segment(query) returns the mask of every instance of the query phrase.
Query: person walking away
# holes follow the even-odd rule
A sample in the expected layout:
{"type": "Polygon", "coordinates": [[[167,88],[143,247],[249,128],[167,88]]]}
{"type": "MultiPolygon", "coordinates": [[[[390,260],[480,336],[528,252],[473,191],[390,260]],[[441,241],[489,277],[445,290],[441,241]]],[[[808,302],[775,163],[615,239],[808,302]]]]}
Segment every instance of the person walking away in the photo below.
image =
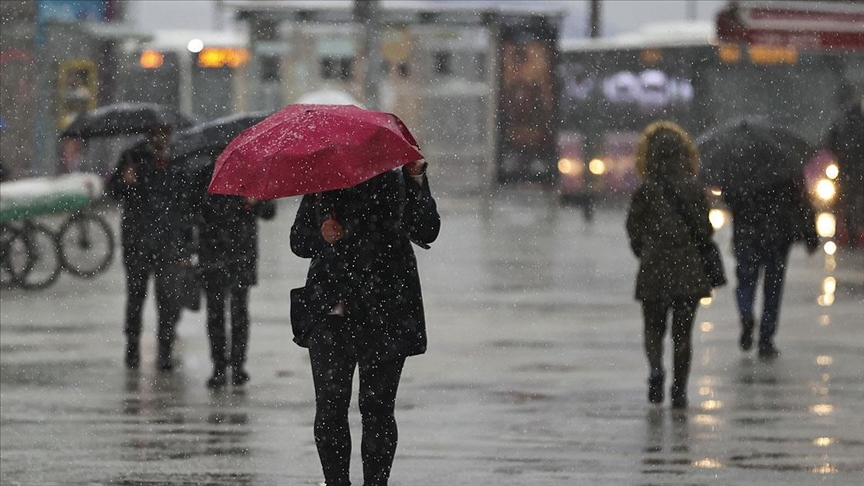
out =
{"type": "Polygon", "coordinates": [[[238,196],[207,194],[207,186],[212,176],[213,163],[196,176],[200,206],[197,212],[198,246],[201,276],[206,297],[207,317],[207,328],[213,372],[207,383],[208,388],[219,388],[227,383],[227,369],[230,362],[232,385],[241,387],[251,379],[245,368],[249,343],[250,326],[249,307],[249,289],[257,283],[258,241],[258,218],[269,220],[275,216],[276,210],[274,202],[253,200],[238,196]],[[226,334],[225,301],[230,301],[230,354],[226,334]]]}
{"type": "MultiPolygon", "coordinates": [[[[301,334],[295,328],[295,342],[309,349],[316,399],[314,435],[327,486],[349,485],[349,467],[351,448],[348,414],[354,368],[359,367],[360,380],[359,405],[362,418],[362,450],[364,486],[387,485],[397,445],[397,429],[394,412],[397,389],[406,357],[425,353],[427,346],[424,312],[416,260],[411,242],[426,249],[436,239],[440,228],[440,219],[425,172],[426,162],[418,161],[384,173],[352,188],[304,196],[291,229],[291,249],[297,256],[312,259],[304,290],[310,324],[308,331],[301,334]]],[[[296,303],[292,297],[292,325],[296,303]]]]}
{"type": "Polygon", "coordinates": [[[864,246],[864,100],[860,100],[849,105],[843,113],[843,116],[830,127],[825,140],[825,145],[836,157],[839,173],[837,177],[837,203],[838,215],[842,221],[840,238],[844,235],[850,247],[864,246]]]}
{"type": "Polygon", "coordinates": [[[122,207],[121,228],[121,245],[126,276],[127,298],[125,318],[126,349],[125,362],[127,369],[138,369],[140,360],[140,339],[143,307],[149,278],[154,276],[158,317],[158,368],[168,372],[173,368],[172,353],[175,336],[175,327],[180,315],[180,305],[177,295],[179,280],[179,266],[187,263],[191,251],[192,231],[188,197],[191,187],[183,171],[171,164],[168,155],[168,143],[172,128],[163,126],[150,129],[146,139],[123,152],[107,186],[107,193],[120,202],[122,207]]]}
{"type": "Polygon", "coordinates": [[[687,408],[687,389],[692,353],[691,336],[699,299],[710,295],[710,287],[698,249],[700,243],[712,239],[713,229],[708,218],[709,205],[703,187],[697,182],[698,154],[690,136],[676,124],[663,121],[651,124],[644,131],[639,142],[637,166],[642,182],[632,196],[626,222],[626,227],[632,251],[639,260],[635,297],[642,302],[644,325],[644,348],[649,366],[648,401],[655,404],[663,402],[665,373],[663,362],[663,344],[670,313],[673,350],[673,379],[670,391],[672,408],[687,408]]]}
{"type": "Polygon", "coordinates": [[[754,305],[760,274],[763,274],[763,309],[759,325],[758,356],[763,359],[773,359],[780,355],[775,343],[789,252],[793,242],[803,241],[811,255],[820,246],[815,224],[815,213],[806,191],[803,173],[795,177],[765,190],[755,191],[724,191],[723,197],[732,215],[734,253],[736,264],[736,301],[741,321],[740,348],[748,352],[753,346],[753,335],[756,324],[754,305]]]}

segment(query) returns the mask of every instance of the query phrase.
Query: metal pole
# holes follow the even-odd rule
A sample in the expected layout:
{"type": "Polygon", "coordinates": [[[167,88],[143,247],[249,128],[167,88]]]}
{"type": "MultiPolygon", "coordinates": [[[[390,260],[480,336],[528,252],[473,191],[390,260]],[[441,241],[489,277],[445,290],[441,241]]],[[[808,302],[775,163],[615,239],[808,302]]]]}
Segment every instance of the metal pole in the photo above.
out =
{"type": "Polygon", "coordinates": [[[601,25],[602,17],[600,0],[590,0],[589,27],[589,37],[596,38],[601,36],[601,25]]]}
{"type": "Polygon", "coordinates": [[[364,101],[366,109],[379,110],[379,87],[381,76],[381,56],[380,33],[381,24],[380,17],[380,0],[355,0],[355,19],[362,24],[364,35],[363,52],[365,56],[364,84],[363,88],[364,94],[364,101]]]}

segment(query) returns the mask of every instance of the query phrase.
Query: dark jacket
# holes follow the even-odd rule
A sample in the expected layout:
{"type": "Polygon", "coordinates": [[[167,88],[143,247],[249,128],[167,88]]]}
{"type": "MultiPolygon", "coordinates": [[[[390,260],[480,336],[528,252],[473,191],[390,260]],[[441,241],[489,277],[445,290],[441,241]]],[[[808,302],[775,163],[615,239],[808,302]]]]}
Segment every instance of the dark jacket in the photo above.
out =
{"type": "Polygon", "coordinates": [[[755,193],[739,193],[728,191],[724,193],[724,199],[732,214],[733,224],[733,242],[736,248],[758,247],[767,249],[787,247],[797,241],[803,241],[811,248],[818,247],[819,241],[815,226],[815,212],[809,199],[802,175],[795,180],[755,193]]]}
{"type": "Polygon", "coordinates": [[[376,359],[390,359],[424,353],[427,346],[424,310],[417,264],[411,242],[427,248],[437,238],[440,228],[440,219],[425,176],[421,185],[398,169],[380,175],[351,189],[304,196],[291,231],[291,249],[297,256],[312,259],[306,281],[311,311],[324,317],[340,302],[344,303],[347,315],[362,326],[359,349],[376,359]],[[332,245],[325,243],[320,229],[323,222],[333,214],[345,230],[344,238],[332,245]]]}
{"type": "Polygon", "coordinates": [[[207,194],[206,189],[212,172],[212,168],[204,173],[205,177],[198,177],[198,192],[200,198],[196,213],[196,219],[198,230],[198,253],[203,274],[205,279],[219,280],[233,286],[249,286],[257,284],[258,236],[258,218],[269,220],[275,216],[276,209],[274,203],[269,201],[252,202],[243,197],[207,194]]]}
{"type": "Polygon", "coordinates": [[[146,142],[142,142],[123,152],[106,188],[108,194],[122,204],[121,240],[125,264],[135,264],[147,254],[155,255],[166,261],[173,261],[188,257],[192,243],[192,216],[189,196],[192,189],[187,175],[175,165],[168,164],[157,168],[157,156],[146,142]],[[125,169],[130,166],[135,168],[136,178],[134,183],[128,184],[123,180],[125,169]]]}

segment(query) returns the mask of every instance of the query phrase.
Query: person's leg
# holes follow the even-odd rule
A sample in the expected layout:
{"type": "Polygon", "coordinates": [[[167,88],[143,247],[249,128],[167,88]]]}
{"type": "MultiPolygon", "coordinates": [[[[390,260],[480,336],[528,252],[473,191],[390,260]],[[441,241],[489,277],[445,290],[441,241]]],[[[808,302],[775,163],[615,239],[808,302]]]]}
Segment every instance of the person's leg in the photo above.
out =
{"type": "Polygon", "coordinates": [[[401,358],[389,361],[360,362],[360,387],[359,406],[362,418],[362,443],[361,448],[364,476],[364,486],[387,486],[397,445],[398,434],[394,411],[398,386],[405,359],[401,358]]]}
{"type": "Polygon", "coordinates": [[[736,290],[736,300],[741,322],[741,332],[739,340],[739,347],[746,352],[752,348],[753,334],[755,324],[754,311],[754,303],[759,274],[759,262],[757,249],[750,247],[736,247],[735,252],[737,285],[736,290]]]}
{"type": "Polygon", "coordinates": [[[248,308],[249,288],[246,286],[233,286],[231,292],[230,310],[231,316],[231,355],[232,381],[235,386],[240,386],[248,382],[250,378],[245,369],[249,338],[249,313],[248,308]]]}
{"type": "Polygon", "coordinates": [[[673,356],[673,382],[671,390],[672,407],[677,408],[685,408],[687,404],[687,386],[692,356],[692,330],[698,303],[697,298],[682,298],[673,300],[672,338],[674,351],[673,356]]]}
{"type": "Polygon", "coordinates": [[[661,403],[664,397],[663,386],[665,374],[663,364],[663,343],[667,325],[667,319],[669,304],[660,300],[646,300],[642,302],[644,326],[644,348],[649,365],[648,398],[650,403],[661,403]]]}
{"type": "Polygon", "coordinates": [[[125,262],[127,294],[126,310],[124,328],[126,339],[125,366],[130,369],[138,369],[140,362],[140,336],[142,328],[142,320],[143,306],[146,296],[150,270],[149,263],[145,259],[131,260],[125,262]]]}
{"type": "Polygon", "coordinates": [[[783,246],[772,251],[768,256],[765,263],[764,294],[764,309],[760,326],[759,347],[760,357],[775,358],[779,353],[774,345],[774,339],[777,329],[780,307],[782,300],[784,281],[790,246],[783,246]]]}
{"type": "Polygon", "coordinates": [[[158,309],[158,328],[157,332],[158,346],[158,366],[163,371],[170,371],[173,367],[172,353],[175,336],[175,326],[180,316],[180,306],[176,291],[179,284],[179,270],[173,263],[158,262],[156,266],[155,274],[156,294],[158,309]]]}
{"type": "Polygon", "coordinates": [[[207,326],[207,332],[210,345],[211,357],[213,368],[213,373],[206,385],[211,388],[219,387],[226,383],[226,369],[227,365],[226,350],[225,309],[225,289],[219,279],[209,276],[205,276],[204,287],[206,298],[207,326]]]}
{"type": "MultiPolygon", "coordinates": [[[[350,485],[349,472],[351,449],[351,440],[348,417],[352,389],[352,382],[356,361],[345,356],[344,351],[333,339],[332,331],[324,327],[316,330],[310,339],[309,351],[316,397],[316,409],[314,427],[314,436],[327,486],[339,486],[350,485]]],[[[328,315],[328,319],[343,319],[328,315]]]]}

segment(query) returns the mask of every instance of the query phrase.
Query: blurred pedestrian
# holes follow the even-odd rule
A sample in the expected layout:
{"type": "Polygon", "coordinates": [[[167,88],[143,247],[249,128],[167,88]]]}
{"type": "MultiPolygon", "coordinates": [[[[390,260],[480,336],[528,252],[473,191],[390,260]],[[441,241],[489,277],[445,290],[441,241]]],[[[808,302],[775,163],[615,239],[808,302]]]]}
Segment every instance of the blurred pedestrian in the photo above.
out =
{"type": "Polygon", "coordinates": [[[797,241],[803,241],[811,255],[820,246],[815,224],[815,213],[806,191],[803,172],[771,187],[756,191],[725,190],[722,196],[732,215],[733,239],[737,281],[736,299],[741,322],[740,348],[748,352],[753,346],[753,335],[756,324],[754,305],[760,274],[763,279],[763,309],[759,327],[758,356],[763,359],[773,359],[780,355],[775,343],[786,270],[791,245],[797,241]]]}
{"type": "Polygon", "coordinates": [[[847,239],[850,246],[864,246],[864,100],[860,99],[845,108],[842,114],[831,126],[825,138],[825,146],[835,155],[839,172],[837,178],[837,211],[840,222],[841,238],[847,239]]]}
{"type": "Polygon", "coordinates": [[[665,121],[651,124],[644,130],[639,143],[637,166],[642,181],[632,197],[626,223],[631,249],[640,262],[636,283],[636,299],[642,301],[644,325],[644,347],[649,366],[648,399],[650,403],[662,403],[664,399],[664,385],[663,346],[670,313],[673,350],[673,379],[670,392],[672,408],[687,408],[687,386],[692,356],[691,335],[699,299],[710,295],[710,287],[699,251],[699,246],[712,239],[713,229],[708,218],[709,205],[701,184],[697,182],[698,156],[695,146],[689,135],[678,125],[665,121]]]}
{"type": "MultiPolygon", "coordinates": [[[[312,259],[304,289],[308,328],[295,333],[295,342],[309,349],[316,396],[314,434],[326,482],[330,486],[348,485],[351,448],[348,414],[354,368],[359,367],[360,380],[359,403],[362,420],[362,450],[364,485],[387,485],[397,443],[397,429],[394,412],[397,389],[406,357],[424,353],[427,345],[424,312],[416,260],[411,242],[425,248],[438,237],[440,220],[425,172],[426,162],[418,161],[384,173],[349,189],[304,196],[291,231],[291,249],[297,256],[312,259]]],[[[297,303],[292,297],[292,325],[297,303]]]]}
{"type": "Polygon", "coordinates": [[[166,372],[173,368],[172,353],[175,336],[175,327],[180,315],[180,305],[177,294],[179,286],[180,266],[188,264],[192,240],[192,225],[188,195],[191,188],[184,172],[169,162],[168,143],[171,133],[171,127],[161,126],[150,129],[145,140],[124,151],[108,183],[107,192],[122,204],[121,244],[126,275],[127,299],[125,318],[126,349],[125,362],[128,369],[138,369],[140,360],[140,337],[142,325],[142,314],[149,277],[154,275],[158,316],[158,368],[166,372]]]}
{"type": "Polygon", "coordinates": [[[227,383],[227,368],[230,363],[232,385],[243,386],[250,378],[245,368],[249,342],[250,325],[249,310],[249,290],[257,281],[258,243],[258,218],[269,220],[275,216],[276,209],[274,203],[233,196],[208,194],[206,189],[212,175],[213,164],[209,163],[196,176],[200,206],[197,212],[198,246],[201,276],[206,297],[207,317],[207,333],[209,339],[213,372],[206,385],[211,388],[221,387],[227,383]],[[226,334],[225,305],[230,295],[230,354],[226,334]]]}

